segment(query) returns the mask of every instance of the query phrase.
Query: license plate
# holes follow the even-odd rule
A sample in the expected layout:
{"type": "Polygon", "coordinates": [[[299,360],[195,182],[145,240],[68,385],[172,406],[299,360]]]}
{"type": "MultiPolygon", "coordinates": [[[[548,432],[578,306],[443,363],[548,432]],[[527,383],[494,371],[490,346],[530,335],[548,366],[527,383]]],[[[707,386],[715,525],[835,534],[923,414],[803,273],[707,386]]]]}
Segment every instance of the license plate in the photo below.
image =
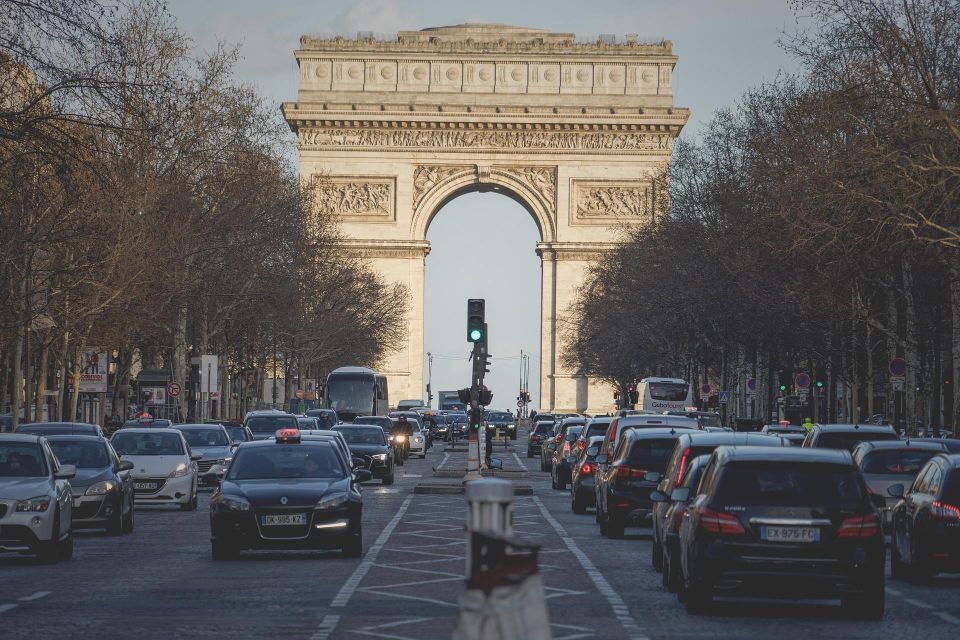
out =
{"type": "Polygon", "coordinates": [[[157,490],[158,484],[154,482],[135,482],[135,489],[140,490],[157,490]]]}
{"type": "Polygon", "coordinates": [[[261,524],[265,526],[286,525],[303,525],[307,524],[307,514],[283,514],[281,515],[265,515],[261,517],[261,524]]]}
{"type": "Polygon", "coordinates": [[[761,526],[761,539],[769,541],[780,542],[793,542],[810,543],[819,542],[820,538],[820,529],[813,527],[761,526]]]}

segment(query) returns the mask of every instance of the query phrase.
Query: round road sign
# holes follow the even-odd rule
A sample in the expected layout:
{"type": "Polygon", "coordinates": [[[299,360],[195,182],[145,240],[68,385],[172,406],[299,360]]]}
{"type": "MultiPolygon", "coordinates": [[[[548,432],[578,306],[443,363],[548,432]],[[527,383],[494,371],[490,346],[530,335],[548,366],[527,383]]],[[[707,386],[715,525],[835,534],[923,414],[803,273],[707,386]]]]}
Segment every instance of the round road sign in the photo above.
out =
{"type": "Polygon", "coordinates": [[[707,396],[709,396],[711,392],[711,386],[708,384],[703,384],[701,387],[701,394],[707,396]]]}
{"type": "Polygon", "coordinates": [[[756,391],[757,385],[757,381],[755,378],[751,378],[747,380],[747,389],[750,391],[756,391]]]}
{"type": "Polygon", "coordinates": [[[174,381],[167,384],[167,392],[169,396],[175,398],[179,396],[182,392],[182,388],[180,384],[174,381]]]}
{"type": "Polygon", "coordinates": [[[796,374],[794,380],[795,384],[798,388],[805,389],[810,387],[811,381],[811,377],[806,373],[801,372],[796,374]]]}
{"type": "Polygon", "coordinates": [[[907,369],[907,362],[902,358],[897,357],[890,360],[889,367],[888,366],[889,373],[893,376],[900,377],[905,376],[907,369]]]}
{"type": "Polygon", "coordinates": [[[521,400],[518,400],[517,402],[517,406],[518,408],[522,408],[524,404],[525,403],[521,400]]]}

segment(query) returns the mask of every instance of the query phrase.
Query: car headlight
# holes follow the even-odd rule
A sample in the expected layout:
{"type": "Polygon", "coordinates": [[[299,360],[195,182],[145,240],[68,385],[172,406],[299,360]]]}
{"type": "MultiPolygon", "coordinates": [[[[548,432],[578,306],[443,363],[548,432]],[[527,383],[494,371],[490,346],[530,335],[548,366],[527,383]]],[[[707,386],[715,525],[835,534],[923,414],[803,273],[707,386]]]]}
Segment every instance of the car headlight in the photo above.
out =
{"type": "Polygon", "coordinates": [[[398,442],[403,442],[407,439],[405,435],[398,435],[393,437],[394,440],[398,442]]]}
{"type": "Polygon", "coordinates": [[[413,441],[419,443],[423,441],[423,437],[421,436],[414,436],[413,439],[413,441]]]}
{"type": "Polygon", "coordinates": [[[375,454],[371,457],[375,460],[380,461],[385,461],[388,455],[384,454],[375,454]]]}
{"type": "Polygon", "coordinates": [[[232,461],[232,457],[227,457],[222,460],[218,461],[219,464],[225,467],[229,466],[232,461]]]}
{"type": "Polygon", "coordinates": [[[39,496],[16,502],[15,512],[46,512],[52,502],[52,498],[48,496],[39,496]]]}
{"type": "Polygon", "coordinates": [[[111,481],[107,480],[96,483],[92,485],[86,490],[85,495],[103,495],[112,492],[115,488],[115,484],[111,481]]]}
{"type": "Polygon", "coordinates": [[[222,495],[218,501],[221,508],[228,511],[250,511],[252,508],[250,504],[247,500],[238,497],[222,495]]]}
{"type": "Polygon", "coordinates": [[[174,470],[168,477],[173,478],[182,477],[187,475],[190,469],[190,465],[186,463],[179,463],[174,470]]]}
{"type": "Polygon", "coordinates": [[[342,506],[348,501],[348,497],[344,492],[321,499],[317,504],[315,508],[320,510],[333,509],[342,506]]]}

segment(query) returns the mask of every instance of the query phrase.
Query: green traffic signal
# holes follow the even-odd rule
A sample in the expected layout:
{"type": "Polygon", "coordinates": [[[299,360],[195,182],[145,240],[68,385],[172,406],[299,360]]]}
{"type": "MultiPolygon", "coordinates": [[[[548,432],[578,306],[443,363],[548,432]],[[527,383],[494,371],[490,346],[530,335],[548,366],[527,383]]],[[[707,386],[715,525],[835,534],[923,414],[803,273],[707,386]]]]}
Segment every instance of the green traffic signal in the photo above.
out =
{"type": "Polygon", "coordinates": [[[472,329],[469,335],[470,341],[475,342],[479,342],[482,337],[482,331],[478,329],[472,329]]]}
{"type": "Polygon", "coordinates": [[[824,384],[823,381],[819,380],[818,379],[815,383],[815,386],[819,389],[823,388],[824,384]]]}
{"type": "Polygon", "coordinates": [[[786,391],[787,390],[787,386],[784,384],[780,384],[779,386],[779,390],[782,392],[786,391]]]}

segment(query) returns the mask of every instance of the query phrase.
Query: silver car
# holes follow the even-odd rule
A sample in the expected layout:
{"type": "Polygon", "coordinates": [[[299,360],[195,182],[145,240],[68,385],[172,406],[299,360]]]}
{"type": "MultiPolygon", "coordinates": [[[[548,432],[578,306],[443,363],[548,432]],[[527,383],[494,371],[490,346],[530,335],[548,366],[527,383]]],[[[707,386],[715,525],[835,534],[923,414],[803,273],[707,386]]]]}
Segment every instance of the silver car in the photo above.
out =
{"type": "Polygon", "coordinates": [[[205,474],[212,472],[222,477],[231,462],[235,448],[227,431],[221,424],[180,424],[173,427],[182,432],[192,452],[201,454],[200,458],[196,461],[201,483],[211,485],[215,484],[205,474]]]}
{"type": "Polygon", "coordinates": [[[72,492],[69,480],[75,476],[76,470],[73,465],[60,465],[45,437],[25,434],[2,434],[0,438],[0,551],[31,554],[37,555],[42,562],[50,563],[70,559],[73,553],[72,520],[72,492]]]}

